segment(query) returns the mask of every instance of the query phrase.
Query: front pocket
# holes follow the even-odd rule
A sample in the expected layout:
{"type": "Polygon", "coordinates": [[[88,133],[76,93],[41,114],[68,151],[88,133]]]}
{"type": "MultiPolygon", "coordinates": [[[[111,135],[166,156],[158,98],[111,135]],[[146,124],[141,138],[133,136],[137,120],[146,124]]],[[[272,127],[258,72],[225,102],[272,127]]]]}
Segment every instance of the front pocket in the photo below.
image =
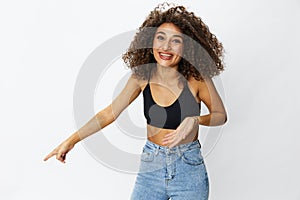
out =
{"type": "Polygon", "coordinates": [[[143,152],[141,155],[141,160],[145,162],[149,162],[153,161],[154,157],[154,153],[152,152],[143,152]]]}
{"type": "Polygon", "coordinates": [[[196,148],[194,149],[190,149],[184,152],[182,156],[182,160],[186,163],[190,165],[199,165],[203,163],[203,158],[201,154],[200,148],[196,148]]]}

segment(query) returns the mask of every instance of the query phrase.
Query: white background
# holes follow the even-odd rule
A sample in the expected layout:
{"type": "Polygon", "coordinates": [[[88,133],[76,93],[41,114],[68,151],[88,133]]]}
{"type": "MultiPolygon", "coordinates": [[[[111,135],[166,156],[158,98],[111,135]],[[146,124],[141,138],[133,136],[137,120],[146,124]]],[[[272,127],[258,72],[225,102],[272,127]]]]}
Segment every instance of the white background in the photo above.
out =
{"type": "MultiPolygon", "coordinates": [[[[34,1],[1,1],[0,6],[0,103],[1,136],[0,145],[1,164],[0,179],[0,199],[46,199],[129,199],[134,183],[135,175],[117,172],[102,165],[90,156],[81,144],[77,144],[68,157],[65,165],[51,158],[47,163],[42,161],[43,157],[63,140],[76,130],[73,113],[73,91],[77,76],[82,64],[91,52],[103,42],[117,34],[135,29],[140,25],[148,14],[160,1],[149,0],[119,1],[115,0],[105,1],[60,1],[56,0],[34,1]]],[[[222,42],[226,51],[225,60],[227,69],[221,76],[226,97],[225,102],[229,119],[228,123],[224,126],[222,136],[211,154],[205,158],[210,178],[210,200],[251,200],[255,199],[268,200],[299,200],[300,169],[299,150],[300,129],[299,124],[300,99],[298,74],[300,65],[299,56],[300,36],[300,0],[281,1],[277,0],[262,0],[242,1],[235,0],[219,1],[188,0],[180,2],[201,17],[222,42]]],[[[106,104],[96,102],[95,106],[96,110],[103,108],[106,104]]],[[[121,65],[119,71],[124,74],[129,72],[121,65]]],[[[107,87],[107,93],[113,88],[107,87]]],[[[103,97],[107,98],[104,91],[103,97]]]]}

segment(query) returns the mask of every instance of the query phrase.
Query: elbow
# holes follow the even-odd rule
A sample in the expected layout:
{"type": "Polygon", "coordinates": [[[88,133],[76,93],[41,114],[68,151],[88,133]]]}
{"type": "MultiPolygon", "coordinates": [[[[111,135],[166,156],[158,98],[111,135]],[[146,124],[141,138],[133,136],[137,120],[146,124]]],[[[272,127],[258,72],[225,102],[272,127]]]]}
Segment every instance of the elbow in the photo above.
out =
{"type": "Polygon", "coordinates": [[[227,114],[224,115],[224,120],[223,124],[225,124],[226,123],[228,118],[227,119],[227,114]]]}
{"type": "Polygon", "coordinates": [[[214,125],[219,126],[220,126],[224,125],[227,121],[227,116],[226,112],[218,112],[218,114],[217,112],[215,116],[216,116],[215,120],[216,118],[216,124],[214,125]]]}
{"type": "Polygon", "coordinates": [[[227,112],[223,113],[222,120],[222,124],[220,125],[223,125],[227,122],[228,118],[227,117],[227,113],[225,113],[227,112]]]}
{"type": "Polygon", "coordinates": [[[210,114],[209,123],[208,123],[209,125],[207,126],[220,126],[224,125],[227,121],[227,116],[226,112],[214,112],[210,114]]]}

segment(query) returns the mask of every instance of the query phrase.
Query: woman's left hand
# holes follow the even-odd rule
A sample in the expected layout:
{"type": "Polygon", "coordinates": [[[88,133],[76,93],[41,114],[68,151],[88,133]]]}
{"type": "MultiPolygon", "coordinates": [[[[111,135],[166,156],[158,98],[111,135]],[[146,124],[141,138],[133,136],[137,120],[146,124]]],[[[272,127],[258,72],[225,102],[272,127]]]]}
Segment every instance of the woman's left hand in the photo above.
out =
{"type": "Polygon", "coordinates": [[[196,116],[192,116],[194,117],[186,117],[177,128],[176,130],[165,135],[162,142],[163,144],[169,146],[169,148],[171,148],[175,146],[185,139],[189,136],[189,134],[194,132],[198,129],[199,125],[198,117],[196,116]]]}

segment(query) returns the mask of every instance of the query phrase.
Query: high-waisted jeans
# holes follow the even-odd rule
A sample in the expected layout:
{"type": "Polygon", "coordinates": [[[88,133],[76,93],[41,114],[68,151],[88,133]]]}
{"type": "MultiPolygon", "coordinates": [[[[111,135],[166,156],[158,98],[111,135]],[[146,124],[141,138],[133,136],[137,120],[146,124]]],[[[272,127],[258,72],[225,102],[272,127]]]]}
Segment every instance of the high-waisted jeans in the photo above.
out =
{"type": "Polygon", "coordinates": [[[131,200],[169,200],[167,199],[176,200],[207,200],[209,195],[209,182],[206,167],[201,152],[201,146],[198,140],[189,143],[176,146],[172,148],[157,145],[147,140],[142,152],[139,172],[137,175],[133,192],[131,196],[131,200]]]}

